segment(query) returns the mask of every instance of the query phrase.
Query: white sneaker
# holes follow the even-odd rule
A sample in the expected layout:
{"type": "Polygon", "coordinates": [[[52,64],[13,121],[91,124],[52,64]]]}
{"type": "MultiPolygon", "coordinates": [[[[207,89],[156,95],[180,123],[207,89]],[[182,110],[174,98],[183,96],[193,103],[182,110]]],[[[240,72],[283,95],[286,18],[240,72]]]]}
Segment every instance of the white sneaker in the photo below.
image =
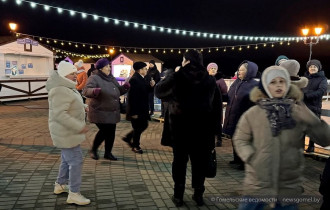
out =
{"type": "Polygon", "coordinates": [[[66,202],[70,204],[85,205],[87,205],[91,203],[90,199],[85,198],[85,197],[78,192],[79,193],[74,193],[70,191],[69,190],[69,194],[66,202]]]}
{"type": "Polygon", "coordinates": [[[60,194],[64,192],[68,193],[69,191],[69,186],[67,185],[61,185],[56,182],[55,181],[54,188],[54,194],[60,194]]]}

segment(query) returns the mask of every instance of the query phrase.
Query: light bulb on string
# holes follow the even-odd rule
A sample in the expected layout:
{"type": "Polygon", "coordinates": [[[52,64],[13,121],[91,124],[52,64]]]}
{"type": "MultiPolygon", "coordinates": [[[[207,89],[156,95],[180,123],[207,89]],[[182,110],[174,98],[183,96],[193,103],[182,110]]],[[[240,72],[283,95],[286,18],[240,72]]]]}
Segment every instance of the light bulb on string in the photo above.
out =
{"type": "Polygon", "coordinates": [[[179,50],[178,53],[181,54],[181,50],[179,50]]]}
{"type": "Polygon", "coordinates": [[[81,45],[84,47],[85,47],[85,44],[81,45]]]}
{"type": "Polygon", "coordinates": [[[141,51],[144,52],[144,49],[142,47],[141,51]]]}
{"type": "Polygon", "coordinates": [[[268,45],[265,43],[262,45],[265,47],[268,45]]]}
{"type": "Polygon", "coordinates": [[[100,49],[101,48],[98,44],[98,49],[100,49]]]}
{"type": "Polygon", "coordinates": [[[42,41],[43,40],[40,36],[39,40],[42,41]]]}
{"type": "Polygon", "coordinates": [[[151,50],[149,50],[148,52],[150,55],[151,51],[151,50]]]}
{"type": "Polygon", "coordinates": [[[71,42],[68,43],[71,47],[72,43],[71,42]]]}
{"type": "Polygon", "coordinates": [[[225,47],[223,51],[226,52],[226,48],[225,47]]]}
{"type": "Polygon", "coordinates": [[[164,55],[166,52],[166,50],[163,50],[164,55]]]}
{"type": "Polygon", "coordinates": [[[243,50],[242,49],[241,45],[239,48],[239,51],[243,50]]]}
{"type": "Polygon", "coordinates": [[[172,48],[170,52],[173,53],[173,49],[172,48]]]}
{"type": "Polygon", "coordinates": [[[256,51],[258,48],[257,44],[255,47],[256,51]]]}
{"type": "Polygon", "coordinates": [[[78,44],[75,44],[75,47],[78,48],[78,44]]]}
{"type": "Polygon", "coordinates": [[[271,47],[274,47],[274,44],[272,44],[271,47]]]}
{"type": "Polygon", "coordinates": [[[65,43],[61,42],[61,45],[64,46],[64,44],[65,43]]]}
{"type": "Polygon", "coordinates": [[[93,46],[91,44],[90,49],[93,49],[93,46]]]}
{"type": "Polygon", "coordinates": [[[216,51],[219,51],[219,48],[216,48],[216,51]]]}
{"type": "Polygon", "coordinates": [[[136,50],[136,49],[134,49],[134,53],[138,52],[136,50]]]}
{"type": "Polygon", "coordinates": [[[156,49],[157,54],[158,53],[158,49],[156,49]]]}
{"type": "Polygon", "coordinates": [[[288,42],[287,45],[290,45],[290,42],[288,42]]]}
{"type": "Polygon", "coordinates": [[[251,47],[248,45],[247,48],[248,49],[251,47]]]}
{"type": "Polygon", "coordinates": [[[236,48],[233,46],[232,49],[233,50],[236,48]]]}

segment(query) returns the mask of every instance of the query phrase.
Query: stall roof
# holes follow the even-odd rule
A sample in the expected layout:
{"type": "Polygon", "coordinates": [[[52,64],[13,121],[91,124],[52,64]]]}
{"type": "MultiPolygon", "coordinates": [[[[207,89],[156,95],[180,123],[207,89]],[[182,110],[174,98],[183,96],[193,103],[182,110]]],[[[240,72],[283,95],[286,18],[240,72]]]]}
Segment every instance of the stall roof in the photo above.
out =
{"type": "Polygon", "coordinates": [[[10,43],[17,40],[17,37],[11,36],[0,36],[0,45],[6,45],[4,44],[10,43]]]}
{"type": "MultiPolygon", "coordinates": [[[[0,46],[8,44],[14,42],[16,42],[19,37],[19,39],[30,38],[28,39],[35,40],[31,37],[27,36],[18,36],[20,37],[12,36],[0,36],[0,46]]],[[[52,51],[55,56],[55,52],[49,48],[50,47],[45,46],[39,42],[38,44],[43,47],[47,49],[48,50],[52,51]]]]}
{"type": "Polygon", "coordinates": [[[121,56],[122,55],[126,56],[127,57],[133,61],[133,62],[140,61],[147,62],[151,60],[153,60],[157,63],[161,63],[163,64],[164,62],[153,56],[149,54],[144,54],[128,53],[122,53],[117,56],[117,57],[112,60],[114,60],[121,56]]]}

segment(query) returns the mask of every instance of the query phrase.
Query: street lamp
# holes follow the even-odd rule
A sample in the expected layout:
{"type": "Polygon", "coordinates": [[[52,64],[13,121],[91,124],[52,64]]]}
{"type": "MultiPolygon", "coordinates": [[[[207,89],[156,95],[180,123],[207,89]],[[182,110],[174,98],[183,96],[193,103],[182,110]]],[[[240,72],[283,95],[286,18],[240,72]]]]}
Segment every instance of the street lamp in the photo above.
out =
{"type": "Polygon", "coordinates": [[[302,29],[302,33],[305,37],[304,38],[304,44],[309,45],[310,47],[310,52],[309,61],[311,60],[312,50],[312,46],[318,44],[319,42],[319,38],[321,37],[319,37],[323,30],[323,28],[319,27],[315,27],[314,29],[314,33],[316,36],[317,37],[313,36],[307,37],[309,33],[309,28],[304,28],[302,29]]]}
{"type": "Polygon", "coordinates": [[[112,61],[112,55],[114,54],[115,50],[113,49],[109,49],[110,58],[112,61]]]}
{"type": "Polygon", "coordinates": [[[17,24],[12,22],[10,24],[9,22],[9,27],[13,33],[14,32],[15,32],[17,28],[17,24]]]}

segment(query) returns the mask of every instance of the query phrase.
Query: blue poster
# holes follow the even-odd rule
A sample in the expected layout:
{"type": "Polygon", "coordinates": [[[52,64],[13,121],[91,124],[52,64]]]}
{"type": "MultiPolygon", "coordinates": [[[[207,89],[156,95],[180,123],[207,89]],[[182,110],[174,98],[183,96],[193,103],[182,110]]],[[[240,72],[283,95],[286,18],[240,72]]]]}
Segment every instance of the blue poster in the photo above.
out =
{"type": "Polygon", "coordinates": [[[26,64],[21,64],[22,69],[26,69],[26,64]]]}
{"type": "Polygon", "coordinates": [[[19,74],[24,74],[24,70],[18,70],[19,72],[19,74]]]}
{"type": "Polygon", "coordinates": [[[6,61],[6,68],[10,68],[10,61],[6,61]]]}
{"type": "Polygon", "coordinates": [[[28,68],[33,68],[33,64],[32,63],[28,63],[28,68]]]}

